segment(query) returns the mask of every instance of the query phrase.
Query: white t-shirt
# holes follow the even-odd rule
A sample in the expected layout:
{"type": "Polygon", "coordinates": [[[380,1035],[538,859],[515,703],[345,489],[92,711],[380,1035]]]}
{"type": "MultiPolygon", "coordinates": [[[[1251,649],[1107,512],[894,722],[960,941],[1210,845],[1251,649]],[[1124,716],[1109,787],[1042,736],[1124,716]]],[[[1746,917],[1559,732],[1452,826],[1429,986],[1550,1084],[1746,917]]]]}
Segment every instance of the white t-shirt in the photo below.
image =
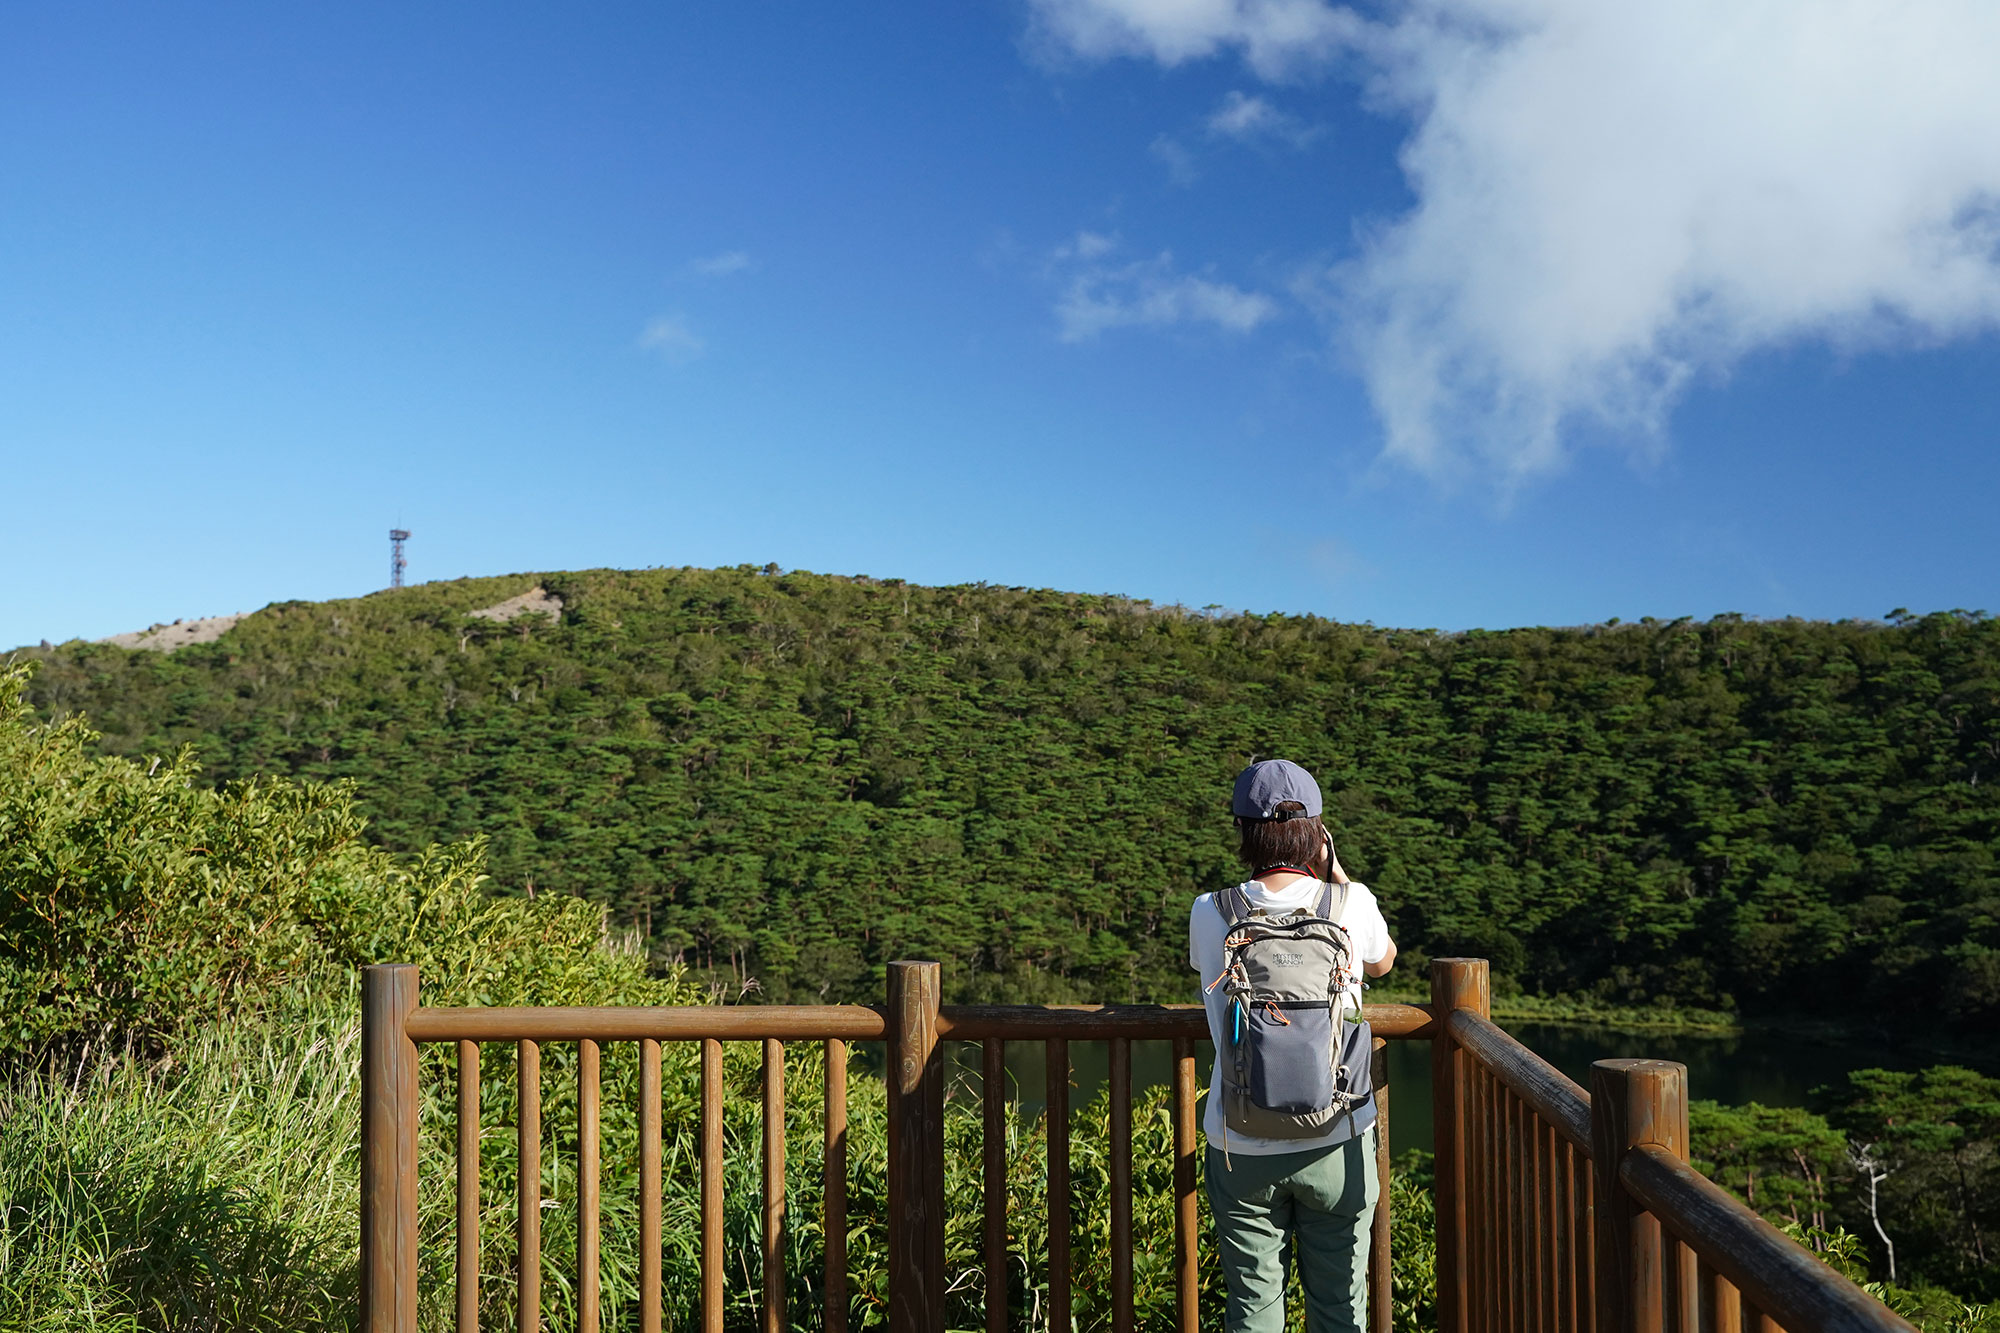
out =
{"type": "MultiPolygon", "coordinates": [[[[1326,1136],[1308,1139],[1269,1139],[1230,1132],[1225,1143],[1220,1059],[1214,1067],[1202,1125],[1212,1145],[1245,1155],[1271,1155],[1312,1150],[1346,1141],[1372,1124],[1375,1115],[1372,1100],[1350,1117],[1341,1117],[1326,1136]]],[[[1349,931],[1358,963],[1377,963],[1387,956],[1391,942],[1388,928],[1372,892],[1363,884],[1351,880],[1339,923],[1349,931]]],[[[1195,901],[1189,922],[1190,962],[1205,988],[1223,969],[1225,923],[1212,894],[1204,894],[1195,901]]],[[[1325,886],[1321,881],[1302,878],[1274,892],[1255,879],[1241,885],[1250,905],[1276,914],[1313,905],[1325,886]]],[[[1217,1053],[1226,1049],[1227,999],[1221,986],[1202,993],[1212,1040],[1217,1053]]],[[[1362,1003],[1359,974],[1348,989],[1355,1005],[1362,1003]]]]}

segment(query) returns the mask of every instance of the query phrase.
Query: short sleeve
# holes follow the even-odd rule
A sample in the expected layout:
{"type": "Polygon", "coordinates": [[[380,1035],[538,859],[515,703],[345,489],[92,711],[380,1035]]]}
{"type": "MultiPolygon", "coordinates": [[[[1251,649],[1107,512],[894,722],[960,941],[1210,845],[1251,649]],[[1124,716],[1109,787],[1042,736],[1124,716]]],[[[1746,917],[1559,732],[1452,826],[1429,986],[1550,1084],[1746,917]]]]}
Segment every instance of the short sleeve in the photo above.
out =
{"type": "Polygon", "coordinates": [[[1189,961],[1191,969],[1205,978],[1211,977],[1222,967],[1224,923],[1216,907],[1215,894],[1199,895],[1191,909],[1189,923],[1189,961]]]}
{"type": "Polygon", "coordinates": [[[1348,929],[1360,961],[1366,964],[1378,963],[1388,955],[1391,943],[1388,927],[1372,890],[1358,882],[1350,882],[1349,900],[1342,922],[1348,929]]]}

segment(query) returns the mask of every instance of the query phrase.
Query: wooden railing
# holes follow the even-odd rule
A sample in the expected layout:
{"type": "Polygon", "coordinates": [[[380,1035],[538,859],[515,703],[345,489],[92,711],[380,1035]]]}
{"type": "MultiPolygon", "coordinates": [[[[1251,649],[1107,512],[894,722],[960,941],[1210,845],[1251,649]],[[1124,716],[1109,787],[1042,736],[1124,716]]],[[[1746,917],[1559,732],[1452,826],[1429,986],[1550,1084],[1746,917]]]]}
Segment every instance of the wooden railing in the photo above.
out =
{"type": "MultiPolygon", "coordinates": [[[[639,1047],[639,1324],[644,1333],[661,1328],[661,1043],[700,1043],[700,1328],[723,1328],[723,1041],[762,1043],[762,1330],[789,1329],[782,1239],[785,1220],[785,1042],[825,1043],[823,1325],[831,1333],[847,1329],[847,1056],[850,1042],[886,1042],[888,1319],[894,1333],[940,1333],[946,1312],[943,1041],[978,1043],[984,1076],[982,1256],[990,1333],[1008,1328],[1005,1042],[1041,1041],[1046,1065],[1048,1328],[1071,1329],[1070,1041],[1108,1044],[1110,1290],[1113,1333],[1132,1333],[1131,1042],[1172,1042],[1176,1328],[1197,1328],[1196,1042],[1209,1039],[1202,1006],[941,1006],[937,963],[891,963],[885,1005],[659,1008],[421,1008],[414,967],[364,968],[360,1324],[367,1333],[415,1333],[417,1322],[417,1043],[455,1043],[457,1059],[456,1329],[471,1333],[479,1319],[480,1043],[513,1043],[518,1077],[518,1333],[541,1329],[541,1045],[577,1043],[577,1328],[599,1329],[601,1044],[628,1040],[639,1047]]],[[[1375,1033],[1381,1192],[1369,1258],[1369,1333],[1390,1333],[1387,1039],[1432,1041],[1440,1332],[1801,1333],[1818,1330],[1909,1330],[1901,1320],[1687,1166],[1686,1080],[1682,1066],[1650,1061],[1599,1061],[1589,1095],[1490,1022],[1484,960],[1435,960],[1430,1005],[1368,1005],[1375,1033]]]]}
{"type": "Polygon", "coordinates": [[[1440,1333],[1843,1333],[1909,1331],[1908,1323],[1688,1166],[1688,1091],[1685,1066],[1653,1059],[1596,1061],[1588,1093],[1491,1022],[1485,961],[1445,959],[1432,967],[1433,1056],[1440,1333]]]}

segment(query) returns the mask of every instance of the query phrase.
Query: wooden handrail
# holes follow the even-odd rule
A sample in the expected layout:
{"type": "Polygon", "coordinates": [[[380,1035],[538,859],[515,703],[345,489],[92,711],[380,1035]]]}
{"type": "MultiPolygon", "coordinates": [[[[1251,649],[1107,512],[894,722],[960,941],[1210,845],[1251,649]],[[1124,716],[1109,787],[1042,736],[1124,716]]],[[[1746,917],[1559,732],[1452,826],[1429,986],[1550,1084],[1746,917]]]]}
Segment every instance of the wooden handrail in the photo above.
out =
{"type": "MultiPolygon", "coordinates": [[[[880,1006],[847,1005],[817,1006],[755,1005],[668,1007],[420,1007],[408,1014],[404,1033],[413,1042],[503,1041],[738,1040],[809,1040],[880,1041],[888,1038],[888,1022],[880,1006]]],[[[937,1037],[952,1040],[1038,1040],[1054,1037],[1081,1040],[1207,1038],[1203,1005],[1091,1005],[1061,1006],[945,1005],[938,1010],[937,1037]]],[[[1431,1018],[1427,1005],[1369,1004],[1363,1010],[1377,1036],[1396,1039],[1429,1039],[1431,1018]]]]}
{"type": "MultiPolygon", "coordinates": [[[[1021,1006],[1007,1005],[946,1005],[941,1008],[937,1034],[944,1039],[974,1041],[996,1038],[1027,1041],[1060,1038],[1071,1040],[1169,1040],[1183,1038],[1206,1040],[1209,1034],[1203,1005],[1110,1005],[1021,1006]]],[[[1429,1039],[1431,1018],[1428,1006],[1394,1003],[1364,1005],[1364,1015],[1377,1036],[1398,1039],[1429,1039]]]]}
{"type": "Polygon", "coordinates": [[[1628,1150],[1619,1166],[1619,1179],[1633,1195],[1762,1310],[1787,1328],[1818,1333],[1907,1333],[1911,1326],[1851,1281],[1835,1271],[1680,1158],[1657,1146],[1645,1145],[1628,1150]]]}
{"type": "Polygon", "coordinates": [[[879,1007],[855,1005],[805,1006],[715,1006],[673,1007],[419,1007],[407,1016],[404,1032],[413,1042],[510,1041],[767,1040],[811,1040],[882,1041],[889,1035],[886,1019],[879,1007]]]}
{"type": "Polygon", "coordinates": [[[1506,1084],[1510,1090],[1574,1145],[1588,1152],[1591,1144],[1591,1097],[1583,1089],[1483,1016],[1462,1009],[1449,1015],[1446,1023],[1455,1041],[1506,1084]]]}

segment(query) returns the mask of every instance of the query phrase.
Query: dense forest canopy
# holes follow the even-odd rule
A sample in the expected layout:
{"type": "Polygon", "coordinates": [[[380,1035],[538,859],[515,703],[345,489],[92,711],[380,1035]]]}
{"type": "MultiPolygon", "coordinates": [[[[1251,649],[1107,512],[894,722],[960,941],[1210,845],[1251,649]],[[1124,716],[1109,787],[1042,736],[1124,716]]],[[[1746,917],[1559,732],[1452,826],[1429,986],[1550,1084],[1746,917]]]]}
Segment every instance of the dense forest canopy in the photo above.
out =
{"type": "Polygon", "coordinates": [[[1611,999],[1915,1017],[1969,1028],[2000,1015],[2000,626],[1982,613],[1895,614],[1887,624],[1716,619],[1452,634],[1342,624],[1308,616],[1198,613],[1115,597],[976,585],[943,588],[745,567],[530,575],[433,584],[339,602],[276,604],[173,656],[78,643],[18,654],[41,659],[30,697],[44,718],[87,712],[108,753],[138,756],[194,745],[209,781],[269,774],[357,780],[371,838],[396,853],[483,834],[503,890],[585,896],[646,931],[656,952],[784,1000],[873,998],[885,959],[938,956],[958,997],[1185,999],[1185,916],[1195,894],[1236,878],[1226,803],[1229,776],[1252,756],[1286,754],[1318,773],[1345,864],[1377,889],[1410,961],[1448,952],[1482,954],[1522,989],[1611,999]],[[498,623],[468,615],[540,584],[563,599],[562,614],[498,623]]]}

